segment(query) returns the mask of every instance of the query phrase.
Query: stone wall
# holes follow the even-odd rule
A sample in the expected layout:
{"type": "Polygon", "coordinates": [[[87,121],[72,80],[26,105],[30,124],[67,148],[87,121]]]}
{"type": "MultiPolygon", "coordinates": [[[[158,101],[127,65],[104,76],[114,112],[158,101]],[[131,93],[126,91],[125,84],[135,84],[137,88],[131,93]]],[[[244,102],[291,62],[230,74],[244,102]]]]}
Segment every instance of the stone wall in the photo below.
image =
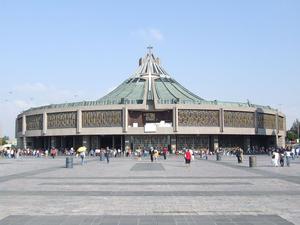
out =
{"type": "Polygon", "coordinates": [[[253,128],[255,127],[255,123],[254,119],[255,115],[253,112],[247,112],[229,111],[224,111],[224,126],[227,127],[234,127],[249,128],[253,128]]]}
{"type": "Polygon", "coordinates": [[[258,113],[257,116],[257,120],[258,128],[265,129],[276,129],[276,116],[271,114],[258,113]]]}
{"type": "Polygon", "coordinates": [[[43,115],[41,114],[36,115],[26,116],[26,130],[41,130],[43,126],[43,115]]]}
{"type": "Polygon", "coordinates": [[[219,126],[220,120],[219,115],[219,111],[215,110],[201,110],[185,109],[181,109],[179,110],[178,111],[178,122],[179,126],[202,126],[215,127],[219,126]]]}
{"type": "Polygon", "coordinates": [[[77,114],[76,112],[61,112],[59,113],[48,113],[47,116],[47,128],[49,129],[68,128],[76,128],[77,114]]]}
{"type": "Polygon", "coordinates": [[[108,110],[104,111],[83,111],[82,114],[82,127],[121,127],[122,125],[122,111],[120,110],[108,110]]]}

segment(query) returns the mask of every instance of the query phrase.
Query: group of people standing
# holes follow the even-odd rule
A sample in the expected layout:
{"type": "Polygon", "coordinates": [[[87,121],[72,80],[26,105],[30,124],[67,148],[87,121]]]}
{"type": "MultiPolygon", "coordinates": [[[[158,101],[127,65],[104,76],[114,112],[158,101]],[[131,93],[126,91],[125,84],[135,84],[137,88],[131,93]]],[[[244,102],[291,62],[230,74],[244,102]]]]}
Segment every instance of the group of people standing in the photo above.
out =
{"type": "Polygon", "coordinates": [[[237,158],[238,163],[242,163],[243,161],[243,153],[244,155],[243,149],[239,147],[239,148],[236,149],[235,154],[237,158]]]}
{"type": "MultiPolygon", "coordinates": [[[[187,165],[188,167],[193,159],[194,161],[194,152],[192,151],[193,150],[185,149],[184,157],[186,166],[187,165]]],[[[149,153],[151,162],[156,161],[158,161],[157,160],[159,156],[159,152],[155,149],[152,147],[150,147],[149,153]]],[[[163,147],[161,154],[165,160],[167,159],[168,149],[167,147],[163,147]]]]}
{"type": "Polygon", "coordinates": [[[282,168],[285,165],[289,167],[290,165],[290,160],[295,158],[295,155],[291,150],[287,149],[278,149],[272,153],[272,165],[276,167],[278,167],[280,165],[282,168]]]}
{"type": "MultiPolygon", "coordinates": [[[[149,153],[151,162],[156,161],[157,161],[157,160],[159,156],[159,154],[158,150],[157,150],[152,147],[150,147],[149,153]]],[[[162,154],[164,158],[165,161],[167,158],[168,149],[167,147],[163,147],[162,154]]]]}
{"type": "MultiPolygon", "coordinates": [[[[113,151],[110,150],[108,146],[106,149],[107,150],[101,150],[98,155],[100,160],[100,161],[104,161],[105,158],[106,160],[106,162],[109,163],[110,161],[110,157],[112,153],[113,155],[113,151]]],[[[86,162],[86,151],[83,151],[79,153],[79,155],[81,159],[81,165],[85,164],[86,162]]],[[[97,156],[93,154],[92,156],[97,156]]]]}

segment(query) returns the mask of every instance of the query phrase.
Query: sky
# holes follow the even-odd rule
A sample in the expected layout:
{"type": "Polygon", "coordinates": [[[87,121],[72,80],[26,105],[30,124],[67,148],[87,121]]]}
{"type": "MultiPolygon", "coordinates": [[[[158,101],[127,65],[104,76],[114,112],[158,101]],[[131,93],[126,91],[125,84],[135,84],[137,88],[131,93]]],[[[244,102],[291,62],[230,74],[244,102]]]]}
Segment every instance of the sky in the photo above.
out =
{"type": "Polygon", "coordinates": [[[129,77],[138,68],[138,59],[147,53],[147,46],[151,45],[155,56],[161,58],[161,64],[170,75],[184,86],[202,98],[209,100],[248,102],[269,106],[278,109],[286,115],[288,130],[296,118],[300,118],[299,80],[300,74],[300,0],[247,0],[167,1],[130,1],[54,0],[50,1],[30,0],[0,0],[0,75],[1,79],[0,98],[0,135],[15,136],[15,119],[19,113],[31,107],[59,103],[98,99],[129,77]]]}

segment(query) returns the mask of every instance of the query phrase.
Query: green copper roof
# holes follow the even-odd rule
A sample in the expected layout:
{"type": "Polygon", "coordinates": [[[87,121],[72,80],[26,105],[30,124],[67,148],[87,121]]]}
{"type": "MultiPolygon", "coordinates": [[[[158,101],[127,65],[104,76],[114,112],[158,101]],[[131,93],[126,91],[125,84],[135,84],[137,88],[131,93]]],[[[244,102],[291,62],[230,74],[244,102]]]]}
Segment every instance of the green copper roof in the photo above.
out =
{"type": "Polygon", "coordinates": [[[142,104],[144,100],[153,100],[159,104],[173,104],[177,103],[188,104],[198,104],[203,102],[204,100],[191,92],[178,83],[176,80],[172,79],[168,73],[164,70],[160,64],[160,60],[154,56],[150,51],[143,59],[140,59],[140,64],[136,72],[127,80],[114,90],[105,96],[97,100],[97,102],[105,104],[122,104],[126,103],[129,104],[142,104]]]}
{"type": "Polygon", "coordinates": [[[245,103],[213,101],[207,101],[191,92],[180,84],[168,74],[164,68],[160,64],[160,60],[153,55],[150,50],[143,59],[142,57],[139,61],[139,66],[135,73],[112,91],[103,97],[95,101],[87,101],[71,103],[49,105],[35,108],[33,109],[42,109],[59,108],[85,106],[104,105],[129,104],[139,104],[148,103],[150,101],[156,104],[191,104],[214,105],[218,105],[226,107],[258,107],[264,109],[272,109],[268,106],[262,106],[250,104],[249,102],[245,103]]]}
{"type": "Polygon", "coordinates": [[[157,96],[157,103],[162,104],[172,104],[176,103],[185,104],[200,104],[206,101],[204,101],[204,100],[183,87],[176,80],[169,78],[159,78],[154,81],[155,85],[155,88],[157,96]]]}
{"type": "Polygon", "coordinates": [[[97,104],[142,104],[143,102],[145,86],[145,80],[137,78],[133,78],[129,79],[124,82],[111,92],[105,96],[97,100],[97,104]]]}

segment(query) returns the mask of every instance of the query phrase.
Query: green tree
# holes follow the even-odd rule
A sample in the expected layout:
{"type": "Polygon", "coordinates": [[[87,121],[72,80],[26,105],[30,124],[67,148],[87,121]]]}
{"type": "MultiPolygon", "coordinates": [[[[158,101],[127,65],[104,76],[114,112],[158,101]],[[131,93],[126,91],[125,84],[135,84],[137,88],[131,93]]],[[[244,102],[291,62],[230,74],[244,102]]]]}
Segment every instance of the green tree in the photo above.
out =
{"type": "Polygon", "coordinates": [[[288,131],[287,132],[287,138],[289,141],[293,141],[293,140],[297,139],[298,136],[297,133],[293,132],[295,131],[290,130],[288,131]]]}
{"type": "Polygon", "coordinates": [[[8,143],[9,137],[7,136],[3,136],[5,137],[1,137],[0,140],[0,145],[3,145],[8,143]]]}
{"type": "Polygon", "coordinates": [[[300,122],[297,118],[293,123],[292,127],[291,127],[290,131],[292,131],[298,135],[299,135],[300,122]]]}

